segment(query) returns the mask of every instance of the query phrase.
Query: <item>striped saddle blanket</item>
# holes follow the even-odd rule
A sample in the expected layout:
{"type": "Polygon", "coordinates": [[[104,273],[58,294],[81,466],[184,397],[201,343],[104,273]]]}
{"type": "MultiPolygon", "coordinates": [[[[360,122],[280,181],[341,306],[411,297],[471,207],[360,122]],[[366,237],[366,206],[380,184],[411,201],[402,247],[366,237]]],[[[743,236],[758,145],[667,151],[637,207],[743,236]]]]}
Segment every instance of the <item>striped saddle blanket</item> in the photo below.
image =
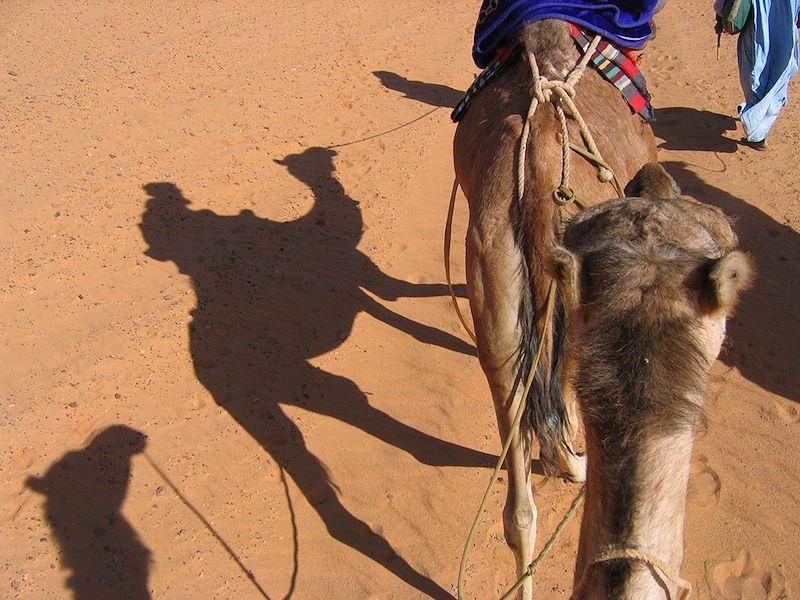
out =
{"type": "MultiPolygon", "coordinates": [[[[632,58],[630,50],[621,50],[609,41],[604,39],[599,43],[590,60],[591,64],[609,81],[617,87],[633,112],[638,114],[647,122],[653,121],[654,115],[650,101],[651,97],[647,90],[645,78],[632,58]]],[[[460,121],[468,108],[471,99],[520,56],[523,47],[517,42],[497,51],[494,57],[479,75],[453,110],[450,118],[455,122],[460,121]]],[[[585,52],[590,44],[592,35],[573,24],[569,23],[572,36],[579,48],[585,52]]]]}

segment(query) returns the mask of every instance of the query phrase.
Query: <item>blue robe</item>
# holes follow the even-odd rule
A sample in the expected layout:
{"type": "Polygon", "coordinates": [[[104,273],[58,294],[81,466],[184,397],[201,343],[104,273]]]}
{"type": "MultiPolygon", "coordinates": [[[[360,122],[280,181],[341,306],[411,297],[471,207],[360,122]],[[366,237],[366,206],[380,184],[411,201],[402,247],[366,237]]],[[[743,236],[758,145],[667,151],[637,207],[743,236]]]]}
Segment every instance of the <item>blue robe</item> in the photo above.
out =
{"type": "Polygon", "coordinates": [[[798,69],[798,34],[796,24],[800,7],[800,0],[753,0],[753,18],[738,35],[738,57],[740,81],[745,100],[739,107],[739,115],[747,140],[757,142],[764,140],[787,100],[789,82],[798,69]]]}

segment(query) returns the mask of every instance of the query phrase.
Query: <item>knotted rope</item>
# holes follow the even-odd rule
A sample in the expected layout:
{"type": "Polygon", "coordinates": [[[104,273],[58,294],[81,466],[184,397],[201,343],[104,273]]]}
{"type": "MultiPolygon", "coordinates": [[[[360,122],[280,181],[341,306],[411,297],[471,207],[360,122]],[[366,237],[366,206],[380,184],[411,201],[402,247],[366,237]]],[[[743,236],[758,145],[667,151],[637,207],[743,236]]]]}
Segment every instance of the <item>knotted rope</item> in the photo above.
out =
{"type": "Polygon", "coordinates": [[[598,178],[604,182],[613,182],[620,197],[625,194],[620,183],[603,159],[583,117],[574,102],[575,86],[583,75],[588,62],[601,40],[601,36],[595,36],[580,60],[565,80],[550,80],[540,74],[537,61],[533,52],[528,50],[527,54],[533,80],[533,85],[530,91],[532,97],[523,127],[520,143],[517,171],[517,190],[520,201],[524,198],[525,186],[525,169],[528,139],[532,119],[540,103],[552,101],[554,93],[557,97],[557,102],[553,102],[559,121],[561,130],[562,158],[561,184],[554,193],[554,198],[559,205],[563,206],[577,199],[569,186],[571,170],[569,149],[577,151],[597,165],[599,171],[598,178]],[[565,106],[571,118],[577,123],[587,151],[583,151],[578,147],[570,143],[565,106]]]}

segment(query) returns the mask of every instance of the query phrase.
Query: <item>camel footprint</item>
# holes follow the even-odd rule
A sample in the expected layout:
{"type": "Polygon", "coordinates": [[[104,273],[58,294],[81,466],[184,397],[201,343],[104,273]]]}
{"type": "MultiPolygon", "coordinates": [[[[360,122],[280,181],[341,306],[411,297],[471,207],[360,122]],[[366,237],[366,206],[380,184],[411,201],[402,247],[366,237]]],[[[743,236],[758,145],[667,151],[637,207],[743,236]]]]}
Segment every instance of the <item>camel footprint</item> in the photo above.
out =
{"type": "Polygon", "coordinates": [[[688,494],[689,502],[693,505],[704,507],[712,506],[718,503],[721,491],[721,481],[719,476],[715,470],[709,466],[707,457],[700,455],[697,461],[693,462],[691,466],[688,494]]]}
{"type": "Polygon", "coordinates": [[[782,403],[776,401],[775,411],[780,419],[787,424],[795,424],[800,423],[800,411],[796,406],[782,403]]]}
{"type": "Polygon", "coordinates": [[[785,600],[789,598],[785,575],[780,567],[772,568],[765,567],[762,563],[754,558],[749,550],[741,549],[738,554],[732,561],[719,563],[712,567],[707,567],[707,580],[715,598],[727,600],[785,600]]]}

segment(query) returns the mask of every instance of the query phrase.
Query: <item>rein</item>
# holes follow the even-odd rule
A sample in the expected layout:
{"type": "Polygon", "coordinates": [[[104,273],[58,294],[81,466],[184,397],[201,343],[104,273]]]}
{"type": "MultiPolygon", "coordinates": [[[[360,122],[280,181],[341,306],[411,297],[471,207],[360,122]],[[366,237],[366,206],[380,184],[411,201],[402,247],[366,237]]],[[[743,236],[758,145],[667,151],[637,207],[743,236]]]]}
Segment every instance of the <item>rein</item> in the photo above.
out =
{"type": "MultiPolygon", "coordinates": [[[[555,106],[561,128],[562,156],[561,184],[553,191],[553,200],[560,207],[562,220],[569,220],[565,208],[573,202],[581,209],[586,207],[585,202],[577,196],[569,185],[570,173],[570,149],[597,165],[599,180],[612,183],[619,197],[624,197],[623,187],[611,168],[603,159],[586,124],[574,102],[575,86],[583,74],[586,66],[600,41],[600,36],[595,36],[576,66],[564,81],[548,79],[540,74],[535,56],[531,51],[527,52],[533,79],[530,104],[521,135],[517,169],[517,192],[519,201],[523,202],[525,189],[525,160],[531,120],[540,103],[551,101],[555,106]],[[586,150],[570,142],[564,105],[578,125],[586,150]],[[553,102],[554,93],[557,101],[553,102]]],[[[463,586],[468,554],[491,493],[511,444],[517,434],[525,406],[525,402],[534,378],[544,346],[539,344],[528,374],[512,424],[468,535],[460,563],[457,590],[458,600],[463,600],[463,586]]],[[[583,573],[569,600],[579,600],[589,583],[595,566],[608,561],[618,559],[638,560],[660,571],[664,577],[682,590],[678,600],[688,600],[692,584],[672,572],[663,561],[645,552],[631,548],[617,548],[604,551],[597,555],[583,573]]],[[[537,556],[528,566],[525,573],[499,600],[508,600],[532,576],[539,564],[551,550],[565,527],[578,511],[585,497],[585,484],[577,494],[558,526],[537,556]]],[[[477,336],[467,323],[458,305],[451,278],[450,259],[453,217],[458,185],[456,178],[451,193],[444,237],[444,254],[446,279],[454,309],[465,331],[477,346],[477,336]]],[[[557,288],[555,280],[551,279],[548,293],[543,326],[551,322],[557,288]]]]}

